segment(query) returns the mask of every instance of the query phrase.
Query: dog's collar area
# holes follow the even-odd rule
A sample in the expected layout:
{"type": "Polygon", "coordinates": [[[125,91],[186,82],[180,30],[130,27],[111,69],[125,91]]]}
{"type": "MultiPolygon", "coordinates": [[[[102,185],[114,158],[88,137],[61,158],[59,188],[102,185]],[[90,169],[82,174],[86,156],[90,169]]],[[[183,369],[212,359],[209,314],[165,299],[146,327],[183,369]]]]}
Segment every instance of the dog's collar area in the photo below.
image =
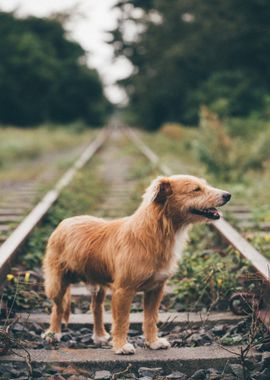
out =
{"type": "Polygon", "coordinates": [[[197,215],[205,217],[209,219],[216,220],[220,218],[220,216],[219,211],[215,208],[208,208],[206,209],[191,209],[191,213],[197,215]]]}

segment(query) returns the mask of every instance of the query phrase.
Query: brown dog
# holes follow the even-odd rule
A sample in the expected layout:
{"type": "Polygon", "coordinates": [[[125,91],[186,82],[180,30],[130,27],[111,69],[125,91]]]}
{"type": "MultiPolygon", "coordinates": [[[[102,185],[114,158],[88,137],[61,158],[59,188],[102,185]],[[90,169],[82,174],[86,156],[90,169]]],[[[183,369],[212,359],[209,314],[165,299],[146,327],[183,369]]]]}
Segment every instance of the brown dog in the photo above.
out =
{"type": "Polygon", "coordinates": [[[166,280],[172,275],[180,254],[187,228],[190,224],[219,218],[219,214],[215,207],[221,206],[228,202],[231,196],[229,193],[210,186],[203,180],[192,176],[179,175],[168,177],[159,177],[155,179],[145,193],[141,204],[134,214],[125,218],[109,221],[89,216],[78,216],[63,220],[52,234],[49,240],[44,265],[46,294],[53,302],[50,327],[44,335],[50,341],[52,334],[59,338],[61,330],[61,321],[68,322],[70,306],[70,284],[81,280],[92,286],[92,307],[94,319],[93,339],[97,343],[105,342],[110,338],[103,325],[103,304],[106,286],[112,288],[112,315],[113,319],[112,334],[113,351],[118,354],[133,354],[135,350],[132,344],[127,343],[127,335],[129,324],[129,315],[132,299],[137,291],[144,291],[144,320],[143,327],[146,344],[151,349],[169,348],[169,342],[164,338],[158,338],[157,331],[158,310],[166,280]]]}

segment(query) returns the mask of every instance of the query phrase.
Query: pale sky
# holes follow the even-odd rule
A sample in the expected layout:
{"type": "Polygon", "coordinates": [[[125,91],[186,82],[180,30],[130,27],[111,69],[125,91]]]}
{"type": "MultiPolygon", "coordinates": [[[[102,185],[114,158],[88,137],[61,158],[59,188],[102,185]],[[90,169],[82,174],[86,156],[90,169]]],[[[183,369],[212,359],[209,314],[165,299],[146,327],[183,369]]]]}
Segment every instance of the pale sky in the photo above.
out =
{"type": "Polygon", "coordinates": [[[0,9],[6,11],[12,11],[16,9],[17,15],[26,15],[45,16],[54,12],[58,12],[78,6],[78,15],[75,14],[74,19],[69,22],[67,26],[68,31],[73,39],[77,40],[89,54],[89,63],[99,71],[105,85],[105,92],[109,99],[114,103],[125,102],[125,96],[122,90],[113,83],[118,79],[121,79],[129,75],[132,69],[130,63],[124,58],[113,60],[113,52],[111,47],[103,41],[106,39],[106,31],[115,27],[117,18],[118,11],[111,9],[117,0],[26,0],[0,0],[0,9]]]}

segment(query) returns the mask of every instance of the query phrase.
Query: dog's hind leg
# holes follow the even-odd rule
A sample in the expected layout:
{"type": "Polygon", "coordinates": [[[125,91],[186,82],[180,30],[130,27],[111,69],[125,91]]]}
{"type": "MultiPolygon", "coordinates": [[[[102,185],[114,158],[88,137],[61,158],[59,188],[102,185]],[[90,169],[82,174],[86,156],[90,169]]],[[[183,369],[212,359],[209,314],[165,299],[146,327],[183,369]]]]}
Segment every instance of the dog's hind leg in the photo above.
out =
{"type": "Polygon", "coordinates": [[[129,325],[129,316],[131,304],[133,298],[135,293],[133,290],[121,288],[113,290],[112,301],[113,327],[112,329],[113,345],[113,349],[116,354],[135,354],[135,349],[133,345],[127,342],[127,336],[129,325]]]}
{"type": "Polygon", "coordinates": [[[163,295],[163,291],[164,285],[162,285],[150,291],[146,291],[144,295],[144,318],[143,329],[145,337],[145,342],[148,347],[152,349],[165,349],[170,347],[170,343],[164,338],[159,338],[157,335],[158,331],[157,327],[159,306],[163,295]]]}
{"type": "Polygon", "coordinates": [[[69,296],[69,285],[63,278],[61,274],[56,271],[51,271],[49,276],[46,277],[45,286],[46,294],[53,302],[49,329],[42,335],[47,341],[51,343],[52,341],[61,339],[61,323],[63,318],[67,319],[67,308],[69,296]],[[67,290],[68,292],[67,296],[65,296],[67,290]],[[65,299],[63,298],[68,297],[65,299]]]}
{"type": "Polygon", "coordinates": [[[104,307],[103,305],[106,293],[106,291],[105,287],[92,286],[90,289],[92,298],[91,302],[91,306],[93,314],[94,322],[93,336],[92,336],[94,343],[99,344],[105,343],[110,339],[110,335],[106,332],[104,325],[103,316],[104,307]]]}

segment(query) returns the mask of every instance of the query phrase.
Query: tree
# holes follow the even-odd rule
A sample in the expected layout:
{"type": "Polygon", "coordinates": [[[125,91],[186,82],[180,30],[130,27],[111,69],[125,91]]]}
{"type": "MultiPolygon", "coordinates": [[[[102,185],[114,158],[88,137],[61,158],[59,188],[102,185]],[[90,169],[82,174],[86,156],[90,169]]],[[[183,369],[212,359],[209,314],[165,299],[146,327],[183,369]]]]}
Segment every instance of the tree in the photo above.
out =
{"type": "Polygon", "coordinates": [[[45,121],[70,122],[80,118],[90,124],[95,125],[102,123],[109,109],[108,103],[103,94],[102,83],[96,71],[87,67],[83,62],[85,52],[79,44],[67,38],[63,26],[56,20],[31,17],[19,19],[11,13],[0,12],[0,122],[7,124],[28,125],[34,125],[45,121]]]}
{"type": "Polygon", "coordinates": [[[138,122],[150,129],[156,129],[165,121],[176,121],[193,124],[197,122],[199,106],[205,104],[228,115],[246,116],[254,110],[260,110],[264,105],[264,100],[270,89],[270,51],[269,47],[270,35],[269,21],[270,13],[270,3],[266,0],[208,0],[153,0],[149,1],[129,0],[121,0],[116,6],[122,11],[117,28],[113,30],[111,43],[117,56],[123,55],[130,60],[134,68],[133,73],[119,84],[125,88],[130,100],[130,108],[138,122]],[[126,32],[132,23],[137,32],[133,38],[126,32]]]}

